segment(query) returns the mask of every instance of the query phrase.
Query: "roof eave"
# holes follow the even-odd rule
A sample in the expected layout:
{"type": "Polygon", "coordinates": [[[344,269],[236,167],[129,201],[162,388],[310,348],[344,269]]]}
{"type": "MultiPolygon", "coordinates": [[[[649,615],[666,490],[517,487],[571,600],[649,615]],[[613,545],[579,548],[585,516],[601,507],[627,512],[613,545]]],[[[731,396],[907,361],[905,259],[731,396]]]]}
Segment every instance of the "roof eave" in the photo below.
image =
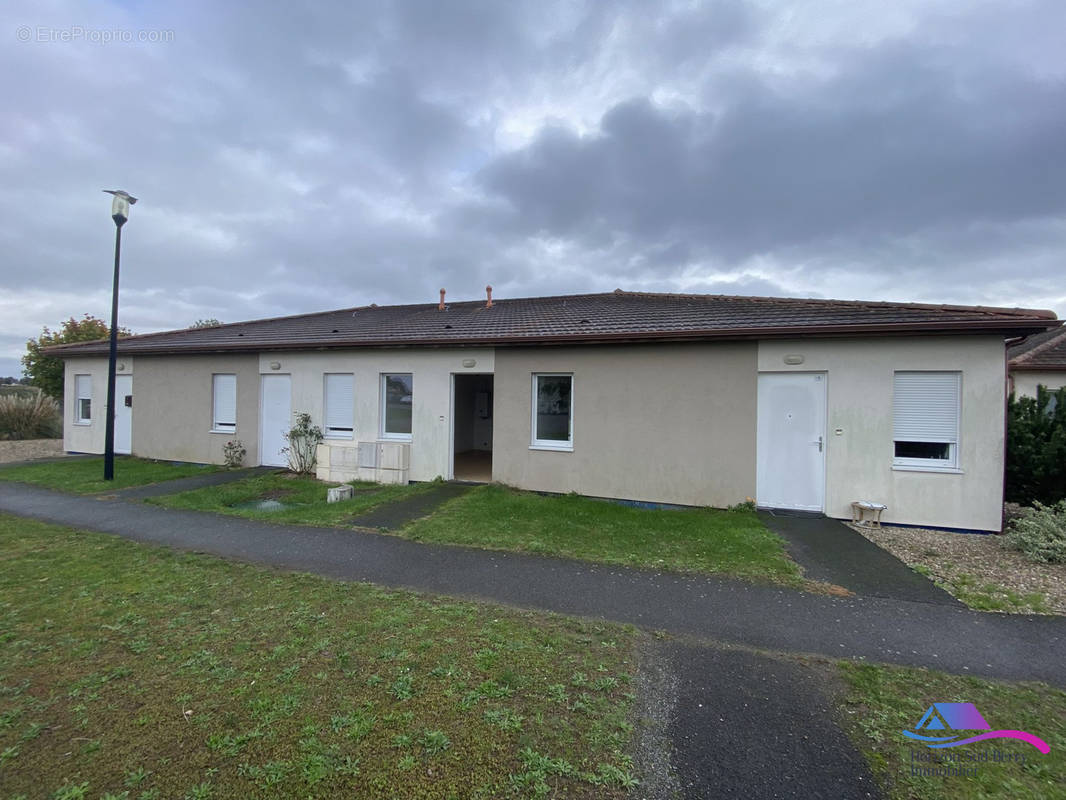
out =
{"type": "MultiPolygon", "coordinates": [[[[760,339],[765,338],[884,336],[979,334],[1020,335],[1061,325],[1059,320],[1025,319],[969,321],[793,326],[611,333],[565,334],[546,336],[491,336],[441,339],[429,337],[391,340],[317,339],[283,342],[241,342],[194,345],[164,345],[142,349],[127,349],[119,340],[118,349],[123,356],[159,355],[365,348],[526,346],[552,344],[622,344],[648,342],[681,342],[760,339]]],[[[47,355],[57,357],[106,355],[106,349],[96,342],[52,346],[42,351],[47,355]]]]}

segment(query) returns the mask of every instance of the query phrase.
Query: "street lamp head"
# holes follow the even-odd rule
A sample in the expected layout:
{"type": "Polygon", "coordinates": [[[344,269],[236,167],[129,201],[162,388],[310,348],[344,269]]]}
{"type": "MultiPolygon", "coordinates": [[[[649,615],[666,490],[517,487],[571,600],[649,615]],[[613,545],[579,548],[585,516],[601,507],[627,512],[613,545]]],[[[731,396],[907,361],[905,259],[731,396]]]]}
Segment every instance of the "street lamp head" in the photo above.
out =
{"type": "Polygon", "coordinates": [[[112,213],[112,217],[116,225],[120,226],[127,221],[129,214],[129,206],[137,202],[137,198],[133,197],[123,190],[102,190],[106,193],[113,195],[112,213]]]}

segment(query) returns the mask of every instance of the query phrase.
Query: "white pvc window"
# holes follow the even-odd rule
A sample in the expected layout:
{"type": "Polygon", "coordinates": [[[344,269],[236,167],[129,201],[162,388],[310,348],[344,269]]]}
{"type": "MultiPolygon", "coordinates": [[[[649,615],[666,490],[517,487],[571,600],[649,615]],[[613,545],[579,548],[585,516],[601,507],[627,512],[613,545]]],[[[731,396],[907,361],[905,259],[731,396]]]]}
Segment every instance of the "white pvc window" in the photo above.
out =
{"type": "Polygon", "coordinates": [[[957,470],[961,389],[961,374],[956,372],[896,372],[894,376],[894,395],[893,410],[894,466],[905,468],[939,470],[957,470]]]}
{"type": "Polygon", "coordinates": [[[569,451],[573,450],[573,375],[568,373],[533,373],[532,378],[532,387],[531,448],[569,451]]]}
{"type": "Polygon", "coordinates": [[[352,439],[354,434],[354,375],[349,373],[326,373],[324,377],[324,404],[323,417],[325,425],[324,435],[328,438],[339,438],[352,439]]]}
{"type": "Polygon", "coordinates": [[[409,373],[389,373],[381,375],[382,438],[410,441],[412,437],[413,380],[413,375],[409,373]]]}
{"type": "Polygon", "coordinates": [[[91,375],[75,375],[75,418],[74,420],[76,424],[91,424],[92,397],[91,375]]]}
{"type": "Polygon", "coordinates": [[[212,430],[216,432],[233,433],[236,429],[236,374],[213,374],[213,407],[212,430]]]}

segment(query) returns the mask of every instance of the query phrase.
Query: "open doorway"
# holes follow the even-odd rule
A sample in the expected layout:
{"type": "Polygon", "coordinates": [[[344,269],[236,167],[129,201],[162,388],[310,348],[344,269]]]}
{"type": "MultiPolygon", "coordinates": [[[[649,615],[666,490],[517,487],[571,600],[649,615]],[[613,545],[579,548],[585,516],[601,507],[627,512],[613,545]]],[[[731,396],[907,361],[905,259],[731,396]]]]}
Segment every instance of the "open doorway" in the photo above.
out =
{"type": "Polygon", "coordinates": [[[493,400],[493,374],[455,374],[454,379],[453,432],[453,476],[455,480],[488,483],[492,478],[493,400]]]}

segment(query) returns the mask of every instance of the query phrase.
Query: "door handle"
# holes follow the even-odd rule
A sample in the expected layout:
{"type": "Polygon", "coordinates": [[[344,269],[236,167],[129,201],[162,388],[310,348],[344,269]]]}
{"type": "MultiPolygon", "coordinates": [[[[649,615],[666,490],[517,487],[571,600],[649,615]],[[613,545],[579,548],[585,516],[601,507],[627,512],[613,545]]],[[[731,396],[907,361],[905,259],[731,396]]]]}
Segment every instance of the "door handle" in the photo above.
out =
{"type": "Polygon", "coordinates": [[[822,453],[824,444],[823,436],[819,436],[816,442],[811,442],[811,444],[817,444],[820,453],[821,451],[822,453]]]}

